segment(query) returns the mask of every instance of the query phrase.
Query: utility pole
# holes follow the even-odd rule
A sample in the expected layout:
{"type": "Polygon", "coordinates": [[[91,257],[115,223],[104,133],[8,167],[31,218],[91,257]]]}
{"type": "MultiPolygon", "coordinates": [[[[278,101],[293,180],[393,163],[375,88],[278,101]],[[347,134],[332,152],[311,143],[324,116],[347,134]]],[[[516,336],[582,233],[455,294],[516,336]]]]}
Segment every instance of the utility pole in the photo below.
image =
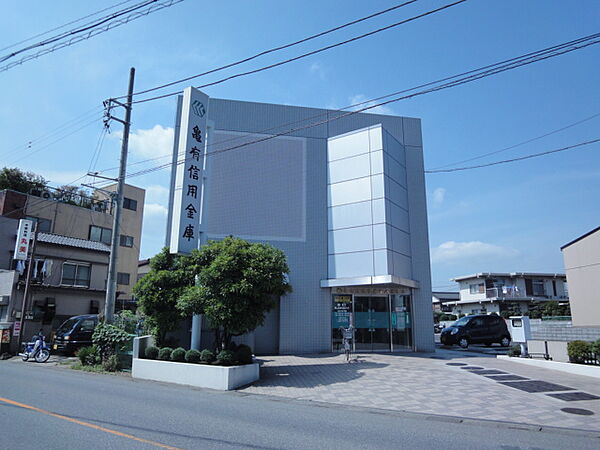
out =
{"type": "Polygon", "coordinates": [[[119,121],[124,125],[119,172],[116,194],[114,197],[114,217],[112,231],[111,247],[104,314],[106,323],[112,323],[114,315],[117,281],[117,271],[121,216],[123,204],[123,193],[126,170],[131,117],[133,89],[134,84],[135,68],[131,67],[130,72],[127,100],[125,104],[119,102],[113,99],[109,99],[107,118],[119,121]],[[125,119],[121,120],[110,115],[111,103],[115,103],[125,108],[125,119]]]}
{"type": "Polygon", "coordinates": [[[20,323],[20,338],[23,339],[23,338],[27,339],[24,332],[25,320],[25,316],[27,308],[29,292],[30,291],[31,277],[32,269],[34,261],[34,254],[36,245],[37,237],[37,221],[34,221],[33,228],[33,234],[31,251],[29,256],[27,268],[26,278],[22,301],[20,323]]]}

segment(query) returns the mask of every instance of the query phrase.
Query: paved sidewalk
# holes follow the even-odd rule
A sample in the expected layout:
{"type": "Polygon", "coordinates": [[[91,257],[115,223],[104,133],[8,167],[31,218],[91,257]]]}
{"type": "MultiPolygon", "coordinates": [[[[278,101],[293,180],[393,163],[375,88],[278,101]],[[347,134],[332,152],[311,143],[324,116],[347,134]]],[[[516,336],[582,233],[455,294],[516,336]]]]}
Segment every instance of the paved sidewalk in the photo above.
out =
{"type": "Polygon", "coordinates": [[[245,392],[365,407],[531,424],[536,425],[600,431],[600,384],[595,379],[520,364],[485,356],[475,356],[447,350],[439,350],[434,354],[359,354],[355,363],[345,363],[342,355],[275,356],[262,358],[261,381],[240,391],[245,392]],[[586,416],[563,413],[562,408],[584,409],[595,414],[586,416]],[[567,401],[576,392],[599,397],[598,399],[567,401]],[[571,394],[560,399],[546,394],[571,394]],[[477,374],[482,370],[492,370],[492,373],[477,374]],[[527,392],[522,390],[544,390],[544,392],[527,392]],[[531,384],[533,380],[547,382],[531,384]],[[503,377],[497,381],[490,377],[503,377]],[[512,385],[500,383],[526,383],[512,385]]]}

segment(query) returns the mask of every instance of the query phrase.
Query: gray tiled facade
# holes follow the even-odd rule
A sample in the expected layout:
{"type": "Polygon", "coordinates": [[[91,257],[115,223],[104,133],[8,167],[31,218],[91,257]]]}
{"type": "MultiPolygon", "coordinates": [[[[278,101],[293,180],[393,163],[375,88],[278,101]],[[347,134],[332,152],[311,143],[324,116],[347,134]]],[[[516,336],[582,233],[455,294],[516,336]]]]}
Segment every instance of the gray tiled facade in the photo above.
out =
{"type": "Polygon", "coordinates": [[[207,239],[218,239],[231,234],[250,240],[267,242],[284,251],[288,259],[293,292],[280,299],[279,309],[270,314],[264,327],[245,339],[259,353],[310,353],[331,351],[332,289],[321,287],[321,281],[333,278],[328,272],[328,227],[327,166],[328,138],[370,127],[379,125],[402,146],[406,154],[406,179],[408,195],[408,225],[410,229],[409,274],[406,278],[414,281],[417,288],[412,288],[412,310],[413,348],[419,351],[430,351],[434,349],[428,240],[420,120],[400,117],[359,113],[328,121],[347,113],[338,111],[217,99],[210,99],[208,111],[209,119],[214,125],[214,132],[209,141],[207,168],[208,187],[205,202],[207,239]],[[296,130],[285,135],[236,148],[240,145],[290,130],[296,130]]]}

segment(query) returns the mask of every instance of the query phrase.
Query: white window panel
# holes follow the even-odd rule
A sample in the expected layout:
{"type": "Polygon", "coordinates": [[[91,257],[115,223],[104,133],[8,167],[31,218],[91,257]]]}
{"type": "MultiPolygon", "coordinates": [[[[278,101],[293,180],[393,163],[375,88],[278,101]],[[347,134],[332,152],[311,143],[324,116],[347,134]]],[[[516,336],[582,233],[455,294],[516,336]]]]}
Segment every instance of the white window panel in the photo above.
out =
{"type": "Polygon", "coordinates": [[[373,276],[373,251],[367,251],[365,252],[340,254],[334,255],[329,255],[328,260],[329,278],[342,278],[368,276],[373,276]]]}
{"type": "Polygon", "coordinates": [[[384,153],[382,150],[370,153],[371,165],[371,175],[380,174],[384,172],[384,153]]]}
{"type": "Polygon", "coordinates": [[[371,224],[371,202],[367,201],[365,202],[355,203],[328,208],[329,220],[329,229],[334,230],[344,228],[367,225],[371,224]]]}
{"type": "Polygon", "coordinates": [[[376,250],[373,252],[374,268],[374,276],[385,275],[390,275],[391,271],[389,269],[388,256],[389,252],[386,250],[376,250]]]}
{"type": "Polygon", "coordinates": [[[381,126],[369,129],[369,133],[370,147],[371,152],[383,149],[383,141],[382,130],[381,126]]]}
{"type": "Polygon", "coordinates": [[[372,190],[372,198],[374,199],[381,198],[385,197],[385,190],[384,175],[383,174],[379,175],[371,176],[372,190]]]}
{"type": "Polygon", "coordinates": [[[336,183],[353,179],[365,177],[370,175],[369,164],[370,166],[369,157],[369,153],[361,155],[331,162],[328,165],[328,183],[336,183]]]}
{"type": "Polygon", "coordinates": [[[328,206],[333,206],[357,202],[366,201],[371,199],[371,179],[369,177],[359,179],[338,183],[329,186],[328,193],[329,193],[328,206]]]}
{"type": "Polygon", "coordinates": [[[368,130],[358,132],[340,137],[329,138],[328,143],[328,161],[332,161],[357,155],[369,152],[369,139],[368,130]]]}
{"type": "Polygon", "coordinates": [[[373,249],[383,249],[388,248],[388,243],[386,225],[384,224],[373,225],[373,249]]]}
{"type": "Polygon", "coordinates": [[[363,226],[365,227],[360,227],[331,231],[328,232],[328,253],[332,254],[364,251],[373,249],[372,236],[372,226],[363,226]]]}
{"type": "Polygon", "coordinates": [[[381,198],[381,199],[372,200],[372,221],[374,224],[386,222],[385,199],[381,198]]]}

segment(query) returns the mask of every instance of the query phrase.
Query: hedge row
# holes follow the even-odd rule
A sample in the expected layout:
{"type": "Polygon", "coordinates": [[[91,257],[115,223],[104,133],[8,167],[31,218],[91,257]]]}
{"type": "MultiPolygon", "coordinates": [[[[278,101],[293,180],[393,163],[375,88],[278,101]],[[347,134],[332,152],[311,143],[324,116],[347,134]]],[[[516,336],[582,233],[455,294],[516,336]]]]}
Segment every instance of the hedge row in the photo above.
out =
{"type": "Polygon", "coordinates": [[[251,364],[253,361],[252,351],[250,347],[244,344],[237,346],[235,350],[224,350],[215,355],[215,353],[207,349],[200,351],[192,349],[187,351],[181,347],[174,349],[167,347],[160,348],[152,346],[146,348],[144,355],[146,359],[180,362],[211,364],[226,366],[251,364]]]}

